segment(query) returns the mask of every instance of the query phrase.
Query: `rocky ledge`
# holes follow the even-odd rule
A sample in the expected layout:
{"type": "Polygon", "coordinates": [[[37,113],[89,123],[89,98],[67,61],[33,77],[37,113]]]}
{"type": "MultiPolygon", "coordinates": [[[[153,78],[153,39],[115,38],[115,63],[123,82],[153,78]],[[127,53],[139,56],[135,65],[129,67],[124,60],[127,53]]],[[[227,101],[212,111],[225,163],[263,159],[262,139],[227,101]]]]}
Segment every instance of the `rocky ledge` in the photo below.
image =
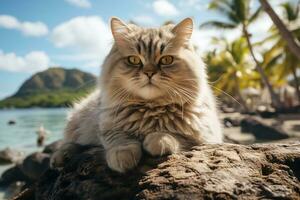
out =
{"type": "Polygon", "coordinates": [[[98,147],[85,148],[83,152],[70,160],[62,171],[47,170],[33,186],[20,194],[14,199],[37,199],[60,200],[95,199],[99,200],[106,199],[145,199],[149,200],[166,199],[300,199],[300,142],[291,144],[257,144],[248,146],[235,144],[207,144],[193,148],[191,151],[160,158],[153,158],[145,156],[137,169],[122,175],[111,171],[106,167],[105,162],[101,159],[102,149],[98,147]]]}

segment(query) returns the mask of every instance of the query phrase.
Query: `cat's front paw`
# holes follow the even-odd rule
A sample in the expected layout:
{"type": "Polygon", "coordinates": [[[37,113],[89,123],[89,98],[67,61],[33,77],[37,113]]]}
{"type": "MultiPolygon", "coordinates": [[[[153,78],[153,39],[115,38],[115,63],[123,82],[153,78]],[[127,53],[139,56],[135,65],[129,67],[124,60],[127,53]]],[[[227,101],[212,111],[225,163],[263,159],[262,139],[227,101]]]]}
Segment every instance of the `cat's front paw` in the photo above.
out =
{"type": "Polygon", "coordinates": [[[140,160],[142,155],[141,146],[139,143],[131,143],[133,144],[129,144],[117,146],[111,148],[107,150],[106,155],[106,160],[109,167],[113,170],[118,172],[123,173],[137,166],[137,165],[140,160]]]}
{"type": "Polygon", "coordinates": [[[151,133],[153,134],[148,134],[145,138],[143,142],[143,148],[149,153],[153,156],[159,156],[166,155],[178,152],[180,148],[180,145],[178,141],[174,137],[169,134],[161,133],[151,133]]]}

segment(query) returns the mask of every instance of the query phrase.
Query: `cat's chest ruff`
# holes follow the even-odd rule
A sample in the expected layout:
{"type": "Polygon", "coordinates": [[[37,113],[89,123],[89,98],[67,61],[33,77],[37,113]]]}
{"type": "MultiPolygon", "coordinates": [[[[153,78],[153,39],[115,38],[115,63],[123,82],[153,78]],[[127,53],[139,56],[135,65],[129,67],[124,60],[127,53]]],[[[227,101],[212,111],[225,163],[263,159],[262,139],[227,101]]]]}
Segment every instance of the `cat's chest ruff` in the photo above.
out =
{"type": "Polygon", "coordinates": [[[163,132],[182,133],[190,135],[194,133],[197,128],[195,122],[199,115],[192,111],[188,108],[182,107],[176,104],[171,104],[163,106],[143,105],[133,105],[124,107],[120,109],[115,116],[113,124],[114,128],[135,134],[143,135],[154,132],[163,132]]]}

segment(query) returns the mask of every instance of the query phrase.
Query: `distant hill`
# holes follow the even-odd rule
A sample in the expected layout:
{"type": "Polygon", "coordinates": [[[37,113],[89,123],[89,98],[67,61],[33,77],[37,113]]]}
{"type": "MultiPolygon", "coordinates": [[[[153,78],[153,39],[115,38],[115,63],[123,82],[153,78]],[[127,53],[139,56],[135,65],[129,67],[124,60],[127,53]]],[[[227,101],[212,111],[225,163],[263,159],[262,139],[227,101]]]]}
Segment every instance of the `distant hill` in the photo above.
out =
{"type": "Polygon", "coordinates": [[[14,107],[18,108],[37,107],[62,107],[71,105],[73,101],[80,98],[85,95],[93,89],[96,83],[96,78],[94,75],[75,69],[66,69],[56,67],[58,68],[50,68],[44,71],[37,73],[32,76],[22,84],[17,93],[12,96],[0,101],[0,108],[9,108],[14,107]]]}

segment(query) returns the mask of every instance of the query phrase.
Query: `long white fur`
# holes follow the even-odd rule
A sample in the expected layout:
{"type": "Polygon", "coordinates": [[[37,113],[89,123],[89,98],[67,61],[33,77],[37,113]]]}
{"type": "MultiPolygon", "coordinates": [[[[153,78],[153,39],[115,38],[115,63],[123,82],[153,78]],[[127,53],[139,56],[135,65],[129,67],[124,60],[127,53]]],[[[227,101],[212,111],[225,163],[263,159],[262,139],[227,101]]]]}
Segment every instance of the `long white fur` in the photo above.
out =
{"type": "MultiPolygon", "coordinates": [[[[69,116],[64,139],[65,143],[91,144],[102,145],[106,151],[106,160],[109,167],[117,172],[126,172],[137,165],[142,155],[142,148],[152,155],[157,156],[174,153],[189,148],[194,145],[205,143],[222,143],[222,131],[217,112],[215,99],[207,82],[205,65],[195,51],[190,41],[192,29],[192,21],[189,17],[176,26],[164,26],[157,29],[146,29],[133,25],[127,25],[115,17],[111,21],[112,32],[116,42],[103,64],[99,84],[99,88],[88,97],[76,105],[69,116]],[[156,64],[161,56],[158,48],[150,46],[143,50],[144,43],[160,46],[159,45],[165,44],[164,54],[176,57],[173,68],[163,68],[153,76],[153,82],[158,87],[148,86],[141,86],[149,81],[147,77],[143,72],[143,68],[149,67],[157,71],[156,64]],[[140,69],[131,69],[122,59],[133,54],[140,56],[145,66],[140,69]],[[164,73],[169,75],[168,81],[163,81],[164,73]],[[137,52],[136,45],[141,47],[143,52],[137,52]],[[154,48],[151,53],[148,48],[154,48]]],[[[53,163],[60,161],[63,152],[57,151],[52,158],[53,163]]]]}

